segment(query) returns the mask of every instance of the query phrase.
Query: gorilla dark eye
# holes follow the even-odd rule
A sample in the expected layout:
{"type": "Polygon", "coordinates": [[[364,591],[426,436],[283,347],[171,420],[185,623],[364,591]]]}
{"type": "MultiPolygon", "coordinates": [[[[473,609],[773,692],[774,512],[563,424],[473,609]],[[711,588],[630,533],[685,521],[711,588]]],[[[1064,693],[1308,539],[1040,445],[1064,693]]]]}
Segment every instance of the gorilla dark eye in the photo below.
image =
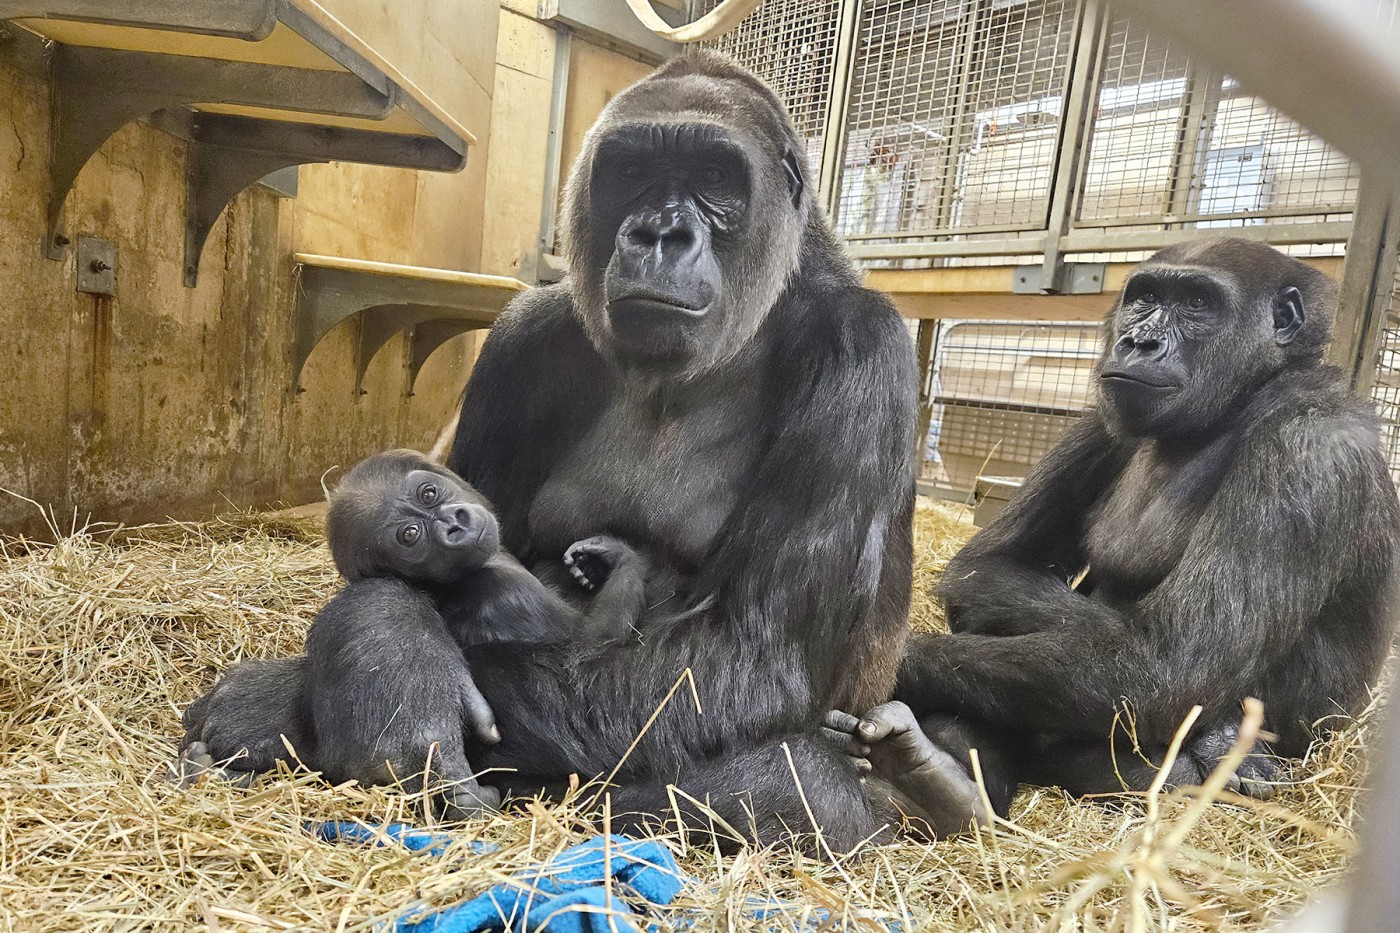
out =
{"type": "Polygon", "coordinates": [[[423,504],[431,506],[438,501],[440,493],[436,486],[429,484],[423,484],[419,490],[419,496],[420,500],[423,504]]]}
{"type": "Polygon", "coordinates": [[[1189,297],[1187,304],[1191,310],[1203,310],[1207,307],[1207,302],[1204,296],[1197,294],[1189,297]]]}
{"type": "Polygon", "coordinates": [[[409,523],[401,527],[398,533],[397,537],[400,542],[406,546],[413,546],[420,540],[421,534],[421,527],[416,523],[409,523]]]}
{"type": "Polygon", "coordinates": [[[1140,302],[1148,304],[1155,304],[1159,301],[1154,291],[1147,291],[1140,294],[1139,299],[1140,302]]]}
{"type": "Polygon", "coordinates": [[[713,163],[709,163],[702,166],[699,171],[699,177],[702,182],[708,185],[718,185],[724,182],[726,178],[726,173],[723,168],[713,163]]]}

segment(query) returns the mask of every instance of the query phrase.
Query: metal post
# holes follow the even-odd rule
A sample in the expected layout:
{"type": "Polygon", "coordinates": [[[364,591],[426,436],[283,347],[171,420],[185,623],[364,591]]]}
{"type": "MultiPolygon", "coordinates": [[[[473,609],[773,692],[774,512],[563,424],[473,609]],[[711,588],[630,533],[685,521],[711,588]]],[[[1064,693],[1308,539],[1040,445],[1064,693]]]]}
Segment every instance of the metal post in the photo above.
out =
{"type": "Polygon", "coordinates": [[[834,223],[837,219],[845,157],[846,135],[850,92],[853,81],[863,0],[841,0],[840,21],[828,109],[823,128],[823,143],[818,182],[818,197],[834,223]]]}
{"type": "Polygon", "coordinates": [[[939,190],[938,228],[949,229],[954,221],[953,205],[956,200],[958,172],[965,123],[970,105],[970,87],[979,25],[987,14],[987,0],[971,0],[963,21],[966,31],[953,69],[957,74],[957,95],[950,120],[946,149],[947,155],[939,190]]]}
{"type": "Polygon", "coordinates": [[[1374,385],[1379,344],[1389,311],[1395,280],[1400,242],[1400,205],[1387,178],[1363,172],[1350,238],[1347,245],[1333,341],[1328,358],[1350,376],[1353,392],[1368,398],[1374,385]]]}
{"type": "Polygon", "coordinates": [[[1164,206],[1167,222],[1183,222],[1196,212],[1200,198],[1200,188],[1192,184],[1208,150],[1221,97],[1222,75],[1215,70],[1193,65],[1188,76],[1188,94],[1186,104],[1181,115],[1173,171],[1170,179],[1168,199],[1164,206]]]}
{"type": "Polygon", "coordinates": [[[546,257],[554,255],[556,245],[562,166],[563,132],[569,87],[573,30],[568,26],[556,24],[555,48],[548,130],[545,153],[544,177],[539,229],[534,260],[534,282],[557,279],[546,257]]]}
{"type": "Polygon", "coordinates": [[[1062,259],[1060,240],[1069,230],[1074,218],[1074,205],[1080,186],[1081,176],[1087,165],[1086,155],[1095,111],[1107,32],[1108,19],[1104,0],[1081,0],[1072,64],[1064,91],[1065,111],[1056,148],[1055,163],[1052,169],[1052,189],[1049,203],[1041,280],[1045,291],[1058,291],[1062,259]]]}
{"type": "Polygon", "coordinates": [[[919,400],[919,413],[916,455],[919,473],[921,477],[927,460],[927,441],[932,415],[932,369],[934,337],[938,330],[940,321],[931,319],[920,319],[917,326],[916,345],[916,352],[920,377],[919,400]]]}

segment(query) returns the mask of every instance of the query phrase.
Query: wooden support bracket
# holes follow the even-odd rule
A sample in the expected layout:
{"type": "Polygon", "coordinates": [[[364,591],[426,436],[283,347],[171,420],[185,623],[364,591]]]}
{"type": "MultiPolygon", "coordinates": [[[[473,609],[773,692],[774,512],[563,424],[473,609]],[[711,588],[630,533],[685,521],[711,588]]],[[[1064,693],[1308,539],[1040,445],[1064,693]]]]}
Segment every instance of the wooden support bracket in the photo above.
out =
{"type": "Polygon", "coordinates": [[[373,358],[394,335],[406,331],[410,334],[405,390],[410,395],[419,372],[431,353],[453,337],[470,330],[489,327],[511,298],[529,286],[513,278],[297,253],[297,294],[291,362],[295,389],[301,392],[300,375],[312,351],[338,323],[359,314],[360,334],[356,357],[356,392],[363,394],[362,380],[373,358]]]}

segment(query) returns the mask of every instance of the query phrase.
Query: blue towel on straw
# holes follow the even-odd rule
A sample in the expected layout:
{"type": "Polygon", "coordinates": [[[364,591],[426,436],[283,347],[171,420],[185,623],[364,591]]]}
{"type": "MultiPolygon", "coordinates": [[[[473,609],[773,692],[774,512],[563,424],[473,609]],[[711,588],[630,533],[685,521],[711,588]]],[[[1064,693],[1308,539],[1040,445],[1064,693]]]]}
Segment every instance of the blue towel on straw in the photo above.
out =
{"type": "MultiPolygon", "coordinates": [[[[533,933],[610,933],[657,929],[656,924],[647,924],[636,908],[668,906],[691,877],[681,874],[669,850],[656,840],[637,840],[615,835],[595,838],[573,846],[546,863],[520,873],[463,904],[439,909],[423,908],[398,920],[394,933],[475,933],[487,930],[533,933]],[[610,893],[603,881],[610,876],[615,883],[610,893]]],[[[891,933],[906,933],[903,921],[858,911],[847,919],[826,910],[763,897],[748,897],[739,912],[754,929],[825,931],[869,929],[873,922],[891,933]]],[[[326,841],[377,845],[396,844],[431,857],[440,857],[453,837],[394,822],[377,828],[353,822],[308,823],[308,831],[326,841]]],[[[667,924],[678,931],[692,928],[698,917],[671,914],[667,924]]],[[[473,841],[468,848],[483,855],[498,848],[489,842],[473,841]]]]}
{"type": "MultiPolygon", "coordinates": [[[[667,906],[690,878],[681,874],[670,851],[658,841],[613,835],[591,839],[573,846],[543,864],[520,873],[465,903],[440,909],[416,911],[398,920],[397,933],[475,933],[490,930],[554,933],[606,933],[643,929],[644,921],[633,909],[639,900],[643,906],[667,906]]],[[[441,856],[450,837],[393,823],[378,829],[351,822],[313,823],[310,831],[327,841],[384,844],[385,838],[431,856],[441,856]]],[[[484,854],[495,847],[478,841],[471,848],[484,854]]]]}

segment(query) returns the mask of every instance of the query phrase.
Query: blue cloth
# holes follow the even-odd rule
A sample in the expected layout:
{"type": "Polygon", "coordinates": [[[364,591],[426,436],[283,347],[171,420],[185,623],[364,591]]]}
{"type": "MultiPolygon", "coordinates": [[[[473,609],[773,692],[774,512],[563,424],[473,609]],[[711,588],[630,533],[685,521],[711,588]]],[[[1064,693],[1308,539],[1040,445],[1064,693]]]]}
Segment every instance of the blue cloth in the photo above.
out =
{"type": "MultiPolygon", "coordinates": [[[[641,930],[643,923],[633,906],[667,906],[690,878],[681,874],[670,851],[658,841],[614,835],[592,839],[570,847],[548,862],[518,874],[465,903],[436,910],[418,910],[398,920],[396,933],[475,933],[492,930],[550,933],[606,933],[641,930]],[[611,890],[603,882],[612,878],[611,890]]],[[[442,855],[451,837],[396,823],[376,828],[347,820],[308,824],[308,830],[325,841],[385,845],[385,839],[434,857],[442,855]]],[[[489,843],[473,842],[471,850],[484,854],[497,848],[489,843]]]]}
{"type": "Polygon", "coordinates": [[[469,901],[425,916],[412,915],[399,921],[398,933],[475,933],[487,930],[529,931],[547,933],[598,933],[639,929],[640,918],[618,894],[630,895],[657,907],[668,905],[689,879],[681,875],[669,850],[656,840],[636,840],[614,834],[577,844],[540,866],[518,874],[469,901]],[[611,894],[603,882],[610,877],[614,883],[611,894]]]}
{"type": "MultiPolygon", "coordinates": [[[[654,840],[637,840],[615,835],[595,838],[573,846],[546,863],[520,873],[465,903],[440,909],[421,909],[398,920],[394,933],[477,933],[489,930],[529,933],[619,933],[657,929],[636,912],[637,907],[668,906],[691,877],[681,874],[668,848],[654,840]],[[610,876],[615,883],[610,892],[603,882],[610,876]]],[[[892,933],[905,933],[905,924],[898,919],[856,915],[849,925],[826,909],[806,907],[777,899],[749,897],[740,911],[756,928],[819,930],[867,929],[872,921],[892,933]]],[[[325,841],[375,845],[398,844],[431,857],[440,857],[453,837],[396,823],[373,827],[348,820],[307,824],[307,830],[325,841]]],[[[694,917],[672,916],[667,919],[674,929],[686,930],[696,922],[694,917]]],[[[476,840],[469,845],[472,852],[486,855],[498,846],[476,840]]]]}
{"type": "MultiPolygon", "coordinates": [[[[307,830],[327,842],[341,842],[380,846],[385,845],[385,838],[413,852],[423,852],[432,857],[441,857],[452,839],[450,835],[418,829],[403,823],[389,823],[377,828],[353,821],[325,821],[307,824],[307,830]]],[[[496,850],[497,846],[487,842],[473,841],[470,845],[471,850],[478,854],[486,854],[496,850]]]]}

